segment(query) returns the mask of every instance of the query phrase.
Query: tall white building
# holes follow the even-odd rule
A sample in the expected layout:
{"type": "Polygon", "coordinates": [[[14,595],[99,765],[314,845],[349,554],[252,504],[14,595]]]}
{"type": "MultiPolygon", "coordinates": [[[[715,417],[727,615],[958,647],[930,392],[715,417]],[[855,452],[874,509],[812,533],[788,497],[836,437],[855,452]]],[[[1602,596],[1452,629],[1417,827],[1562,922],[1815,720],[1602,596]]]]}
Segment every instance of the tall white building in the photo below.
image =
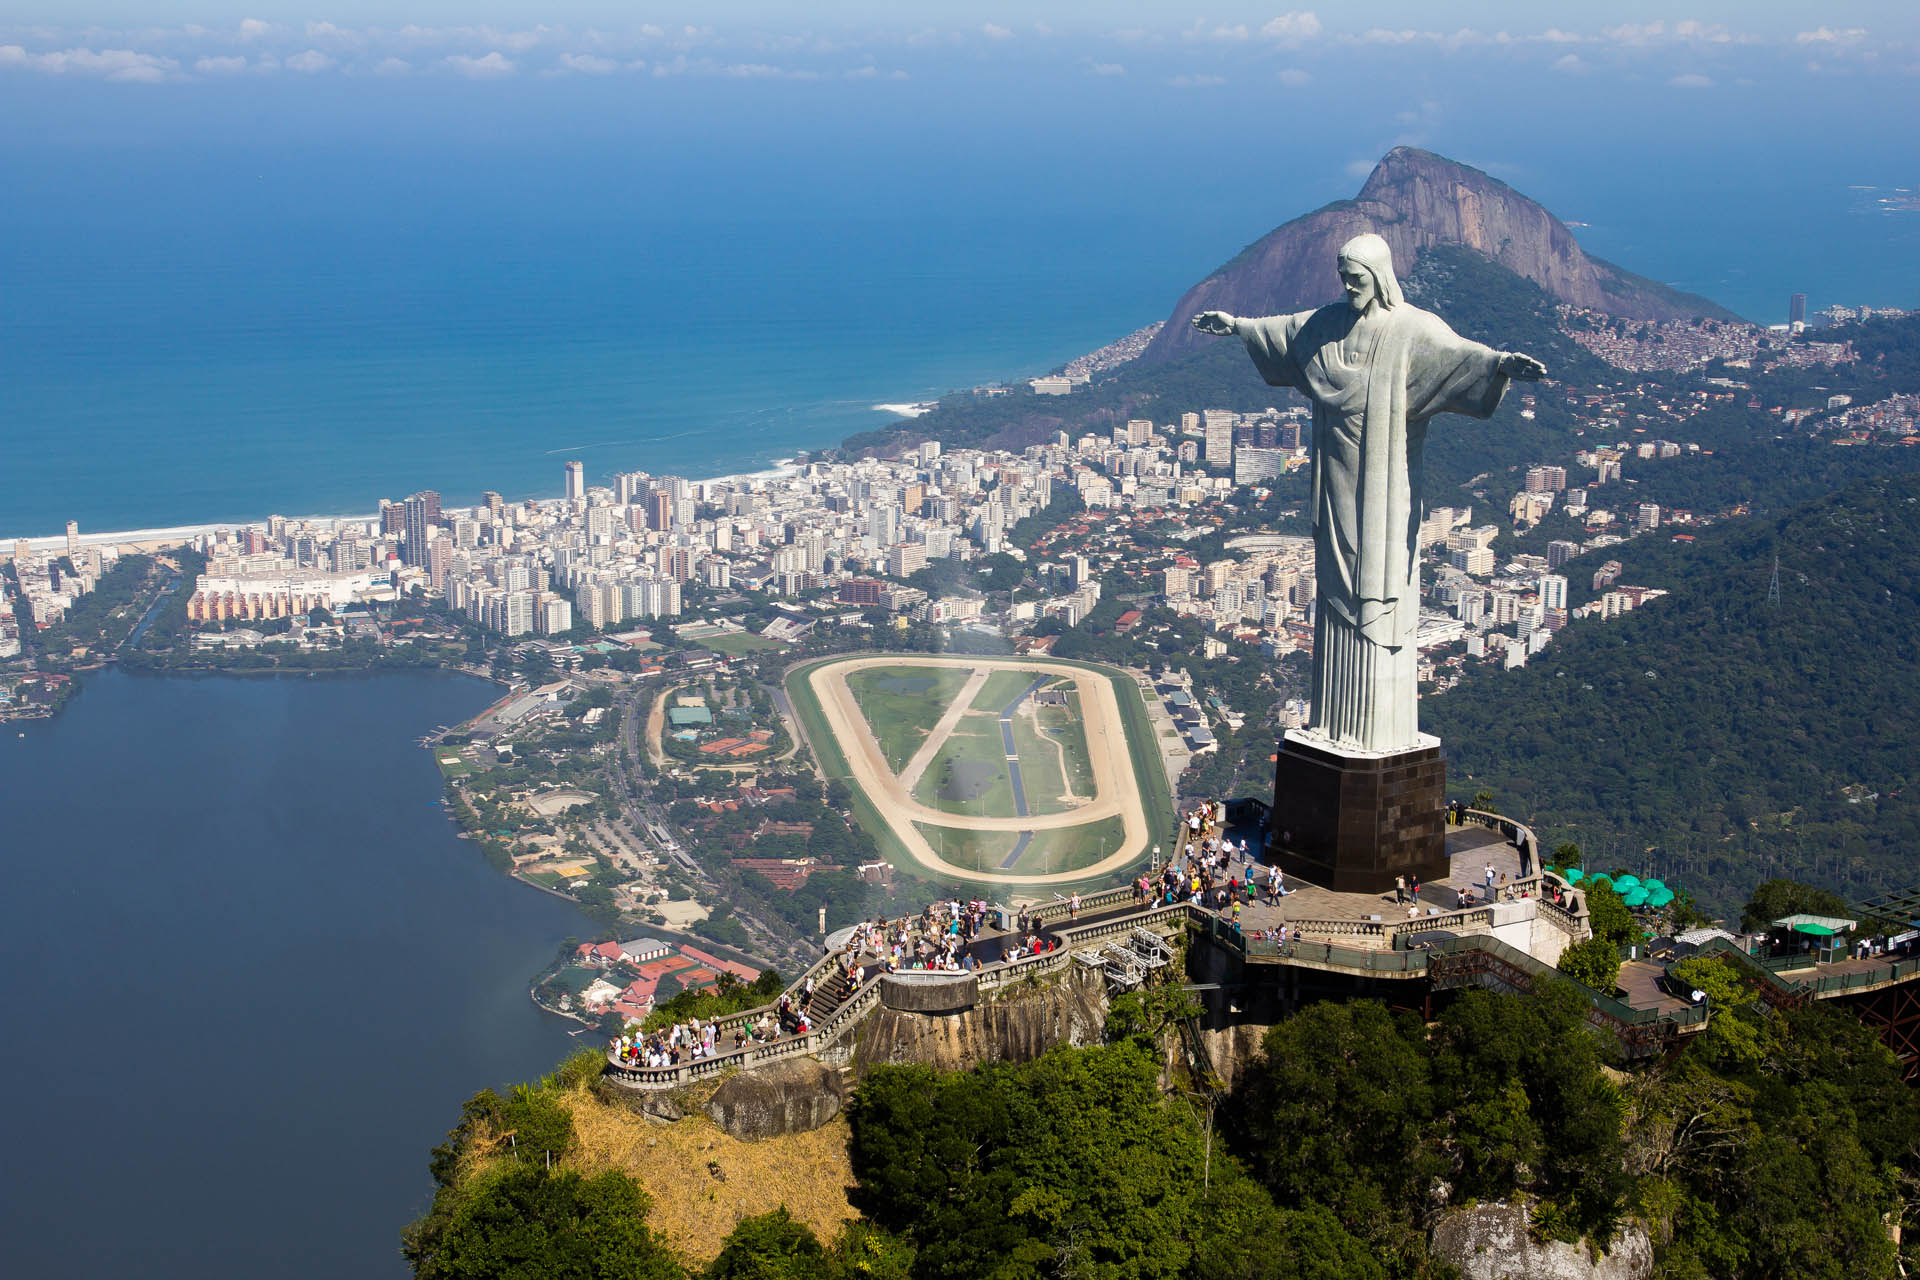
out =
{"type": "Polygon", "coordinates": [[[565,462],[565,498],[569,501],[584,499],[585,493],[583,462],[575,460],[565,462]]]}

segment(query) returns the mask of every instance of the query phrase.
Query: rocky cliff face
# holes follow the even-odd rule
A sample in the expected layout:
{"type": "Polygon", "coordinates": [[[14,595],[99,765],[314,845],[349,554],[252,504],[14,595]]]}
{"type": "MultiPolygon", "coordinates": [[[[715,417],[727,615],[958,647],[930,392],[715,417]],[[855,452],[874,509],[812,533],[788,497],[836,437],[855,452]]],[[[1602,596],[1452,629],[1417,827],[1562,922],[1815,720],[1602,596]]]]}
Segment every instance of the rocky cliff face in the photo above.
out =
{"type": "Polygon", "coordinates": [[[1405,277],[1424,248],[1438,244],[1462,244],[1531,279],[1561,302],[1633,319],[1734,318],[1730,312],[1708,300],[1663,286],[1584,253],[1569,229],[1542,206],[1485,173],[1422,150],[1400,146],[1380,161],[1355,199],[1333,204],[1280,226],[1187,292],[1141,359],[1145,364],[1175,359],[1212,340],[1191,329],[1190,318],[1202,310],[1220,309],[1239,315],[1281,314],[1319,306],[1340,297],[1335,263],[1339,246],[1366,231],[1381,235],[1393,249],[1396,272],[1405,277]]]}
{"type": "Polygon", "coordinates": [[[858,1073],[879,1063],[915,1063],[946,1071],[966,1070],[986,1062],[1027,1062],[1062,1044],[1081,1047],[1101,1043],[1106,1014],[1106,997],[1102,977],[1075,967],[1058,979],[996,991],[963,1014],[931,1015],[881,1007],[863,1021],[851,1052],[851,1064],[858,1073]]]}
{"type": "Polygon", "coordinates": [[[1432,1230],[1431,1246],[1435,1256],[1459,1269],[1463,1280],[1650,1280],[1654,1269],[1652,1243],[1643,1225],[1631,1221],[1623,1225],[1608,1251],[1599,1254],[1583,1242],[1537,1241],[1530,1236],[1530,1214],[1526,1205],[1488,1204],[1447,1211],[1432,1230]]]}

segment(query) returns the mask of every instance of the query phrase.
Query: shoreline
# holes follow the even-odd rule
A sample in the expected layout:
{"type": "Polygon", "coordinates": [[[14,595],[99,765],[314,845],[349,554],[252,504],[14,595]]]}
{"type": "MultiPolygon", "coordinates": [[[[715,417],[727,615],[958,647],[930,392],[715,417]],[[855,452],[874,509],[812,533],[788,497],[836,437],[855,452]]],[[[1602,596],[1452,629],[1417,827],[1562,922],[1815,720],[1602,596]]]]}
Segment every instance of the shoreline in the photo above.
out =
{"type": "MultiPolygon", "coordinates": [[[[190,539],[220,532],[266,527],[273,515],[248,519],[188,524],[140,529],[76,534],[79,546],[125,546],[140,550],[178,545],[190,539]]],[[[798,456],[776,459],[773,466],[761,470],[692,479],[696,484],[715,484],[774,479],[798,473],[798,456]]],[[[15,544],[23,541],[35,551],[60,550],[67,544],[63,534],[0,537],[0,552],[10,553],[15,544]]],[[[370,513],[355,513],[283,517],[290,523],[321,525],[378,521],[378,510],[370,513]]],[[[542,503],[564,500],[556,496],[520,498],[513,501],[542,503]]],[[[449,504],[448,510],[463,510],[463,504],[449,504]]]]}

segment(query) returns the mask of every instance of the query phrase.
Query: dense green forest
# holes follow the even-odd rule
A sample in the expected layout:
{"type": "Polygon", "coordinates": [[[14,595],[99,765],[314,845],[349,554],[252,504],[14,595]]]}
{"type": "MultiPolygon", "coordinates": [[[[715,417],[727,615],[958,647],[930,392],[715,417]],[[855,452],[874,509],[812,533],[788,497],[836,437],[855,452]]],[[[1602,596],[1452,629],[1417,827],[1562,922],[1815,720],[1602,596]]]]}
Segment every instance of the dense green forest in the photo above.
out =
{"type": "Polygon", "coordinates": [[[1710,992],[1716,1013],[1707,1030],[1664,1059],[1617,1072],[1571,987],[1553,986],[1533,997],[1465,991],[1430,1024],[1371,1000],[1310,1005],[1273,1028],[1234,1092],[1163,1074],[1163,1036],[1188,1011],[1176,986],[1116,999],[1103,1045],[949,1074],[918,1066],[876,1066],[860,1084],[849,1110],[854,1205],[865,1215],[827,1243],[781,1208],[743,1219],[710,1263],[674,1257],[647,1225],[648,1194],[622,1171],[574,1168],[578,1108],[627,1105],[587,1053],[535,1087],[475,1095],[430,1164],[439,1189],[431,1212],[407,1231],[406,1252],[419,1277],[645,1277],[649,1280],[1044,1280],[1443,1280],[1458,1273],[1429,1250],[1430,1231],[1447,1212],[1479,1203],[1525,1199],[1540,1237],[1608,1246],[1627,1231],[1647,1231],[1662,1280],[1881,1280],[1900,1265],[1887,1226],[1911,1226],[1920,1157],[1920,1106],[1891,1054],[1860,1022],[1836,1008],[1768,1009],[1727,959],[1694,959],[1686,979],[1710,992]]]}
{"type": "Polygon", "coordinates": [[[1446,742],[1453,787],[1462,794],[1490,788],[1504,809],[1536,825],[1550,842],[1575,838],[1597,859],[1678,879],[1705,904],[1725,908],[1769,875],[1789,875],[1833,886],[1856,898],[1915,880],[1912,850],[1920,844],[1920,794],[1912,789],[1920,751],[1920,478],[1905,475],[1862,482],[1777,515],[1731,521],[1706,531],[1692,545],[1648,537],[1609,550],[1627,569],[1622,581],[1673,592],[1620,619],[1574,624],[1522,670],[1474,672],[1451,693],[1423,702],[1422,723],[1446,742]],[[1781,589],[1778,605],[1767,598],[1776,555],[1781,589]]]}

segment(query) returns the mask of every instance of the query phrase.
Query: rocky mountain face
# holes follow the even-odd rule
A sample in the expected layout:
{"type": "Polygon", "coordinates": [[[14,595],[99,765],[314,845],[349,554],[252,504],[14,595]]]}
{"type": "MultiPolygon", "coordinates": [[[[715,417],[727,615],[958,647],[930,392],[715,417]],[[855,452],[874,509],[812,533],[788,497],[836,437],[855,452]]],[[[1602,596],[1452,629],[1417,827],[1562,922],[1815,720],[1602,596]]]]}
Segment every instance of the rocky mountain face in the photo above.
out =
{"type": "Polygon", "coordinates": [[[1186,292],[1141,359],[1146,365],[1180,358],[1210,340],[1194,331],[1189,322],[1200,311],[1216,309],[1252,316],[1285,313],[1322,305],[1340,297],[1335,262],[1340,245],[1367,231],[1381,235],[1392,248],[1396,272],[1404,278],[1427,246],[1460,244],[1537,283],[1558,301],[1639,321],[1697,317],[1737,318],[1716,303],[1639,276],[1583,252],[1570,229],[1539,204],[1487,174],[1423,150],[1399,146],[1380,161],[1355,199],[1337,202],[1282,225],[1186,292]]]}

